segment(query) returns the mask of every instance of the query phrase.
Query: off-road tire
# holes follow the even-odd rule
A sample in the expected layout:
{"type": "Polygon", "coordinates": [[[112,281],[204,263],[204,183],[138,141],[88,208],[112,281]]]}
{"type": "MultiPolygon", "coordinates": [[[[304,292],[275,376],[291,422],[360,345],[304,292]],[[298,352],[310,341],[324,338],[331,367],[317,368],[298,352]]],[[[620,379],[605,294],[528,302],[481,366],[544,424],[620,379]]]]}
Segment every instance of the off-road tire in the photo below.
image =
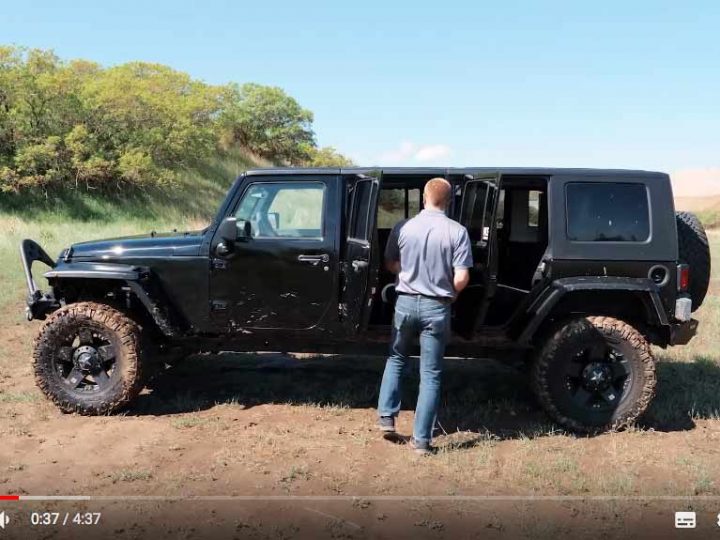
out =
{"type": "Polygon", "coordinates": [[[689,265],[690,273],[689,293],[692,301],[692,310],[695,311],[702,303],[708,290],[711,272],[711,260],[709,244],[705,231],[697,216],[689,212],[677,212],[676,216],[679,256],[680,261],[689,265]]]}
{"type": "Polygon", "coordinates": [[[34,342],[33,365],[36,384],[51,401],[64,412],[88,415],[101,415],[113,413],[125,407],[134,399],[143,387],[143,372],[141,358],[141,329],[134,321],[121,312],[106,305],[92,302],[82,302],[63,307],[52,314],[43,324],[34,342]],[[54,359],[64,335],[82,326],[87,326],[97,329],[103,328],[111,337],[115,350],[115,369],[119,370],[119,376],[114,378],[109,387],[95,394],[81,395],[68,389],[54,367],[54,359]]]}
{"type": "Polygon", "coordinates": [[[536,358],[532,370],[532,384],[534,392],[542,407],[555,422],[575,432],[592,434],[621,429],[635,422],[646,410],[654,395],[656,383],[655,363],[649,344],[637,330],[628,324],[615,318],[600,316],[591,316],[586,318],[573,319],[565,323],[548,338],[536,358]],[[607,345],[621,350],[631,377],[614,410],[600,413],[589,408],[580,408],[566,395],[563,363],[572,361],[573,356],[590,342],[599,339],[604,339],[607,345]]]}

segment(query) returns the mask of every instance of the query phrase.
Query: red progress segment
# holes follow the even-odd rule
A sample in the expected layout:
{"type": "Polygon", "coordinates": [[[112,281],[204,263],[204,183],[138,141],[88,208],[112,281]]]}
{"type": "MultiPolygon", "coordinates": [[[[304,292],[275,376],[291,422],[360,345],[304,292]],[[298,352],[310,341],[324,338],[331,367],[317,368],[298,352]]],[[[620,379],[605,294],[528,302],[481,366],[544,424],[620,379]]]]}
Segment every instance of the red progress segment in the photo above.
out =
{"type": "Polygon", "coordinates": [[[0,501],[19,501],[21,496],[17,495],[0,495],[0,501]]]}

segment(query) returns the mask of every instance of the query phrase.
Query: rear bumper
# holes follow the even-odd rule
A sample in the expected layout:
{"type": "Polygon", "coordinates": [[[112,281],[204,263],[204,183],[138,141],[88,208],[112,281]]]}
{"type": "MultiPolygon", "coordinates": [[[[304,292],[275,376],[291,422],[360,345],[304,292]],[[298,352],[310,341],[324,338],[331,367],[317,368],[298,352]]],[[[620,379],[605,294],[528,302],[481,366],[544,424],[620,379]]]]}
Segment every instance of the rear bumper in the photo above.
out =
{"type": "Polygon", "coordinates": [[[693,318],[687,321],[670,325],[670,345],[685,345],[696,335],[699,322],[693,318]]]}

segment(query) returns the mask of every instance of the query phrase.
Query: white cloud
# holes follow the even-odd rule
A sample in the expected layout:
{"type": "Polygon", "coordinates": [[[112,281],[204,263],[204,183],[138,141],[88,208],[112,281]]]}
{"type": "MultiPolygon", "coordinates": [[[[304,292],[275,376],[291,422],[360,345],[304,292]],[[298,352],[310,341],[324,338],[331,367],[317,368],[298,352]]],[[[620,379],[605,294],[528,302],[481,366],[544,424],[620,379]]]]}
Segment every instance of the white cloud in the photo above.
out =
{"type": "Polygon", "coordinates": [[[435,162],[447,158],[452,154],[452,150],[448,145],[442,144],[437,144],[419,145],[411,141],[406,140],[401,142],[397,148],[384,152],[378,156],[378,165],[410,165],[416,163],[422,163],[435,162]]]}
{"type": "Polygon", "coordinates": [[[720,195],[720,167],[712,167],[708,168],[684,169],[674,171],[671,175],[674,195],[682,197],[700,197],[716,195],[720,195]]]}
{"type": "Polygon", "coordinates": [[[413,157],[417,161],[423,162],[432,161],[448,157],[452,152],[449,146],[442,144],[437,144],[433,145],[428,145],[420,147],[415,153],[413,157]]]}
{"type": "Polygon", "coordinates": [[[415,150],[415,144],[410,141],[402,141],[398,148],[384,152],[379,157],[379,164],[389,163],[394,164],[405,162],[412,157],[415,150]]]}

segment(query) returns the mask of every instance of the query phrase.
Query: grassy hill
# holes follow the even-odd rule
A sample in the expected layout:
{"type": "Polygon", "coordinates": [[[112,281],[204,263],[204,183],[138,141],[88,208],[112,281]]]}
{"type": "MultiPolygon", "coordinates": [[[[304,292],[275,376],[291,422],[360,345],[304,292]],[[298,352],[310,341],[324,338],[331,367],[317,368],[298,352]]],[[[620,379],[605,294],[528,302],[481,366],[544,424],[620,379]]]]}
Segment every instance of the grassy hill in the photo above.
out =
{"type": "Polygon", "coordinates": [[[82,188],[78,190],[66,190],[58,194],[46,196],[38,192],[0,193],[0,218],[24,221],[57,222],[125,222],[140,221],[171,224],[175,227],[183,227],[189,222],[206,220],[213,216],[217,206],[238,174],[249,168],[271,165],[247,152],[236,151],[214,161],[198,164],[194,167],[179,170],[177,182],[167,187],[129,190],[121,194],[103,194],[82,188]]]}

